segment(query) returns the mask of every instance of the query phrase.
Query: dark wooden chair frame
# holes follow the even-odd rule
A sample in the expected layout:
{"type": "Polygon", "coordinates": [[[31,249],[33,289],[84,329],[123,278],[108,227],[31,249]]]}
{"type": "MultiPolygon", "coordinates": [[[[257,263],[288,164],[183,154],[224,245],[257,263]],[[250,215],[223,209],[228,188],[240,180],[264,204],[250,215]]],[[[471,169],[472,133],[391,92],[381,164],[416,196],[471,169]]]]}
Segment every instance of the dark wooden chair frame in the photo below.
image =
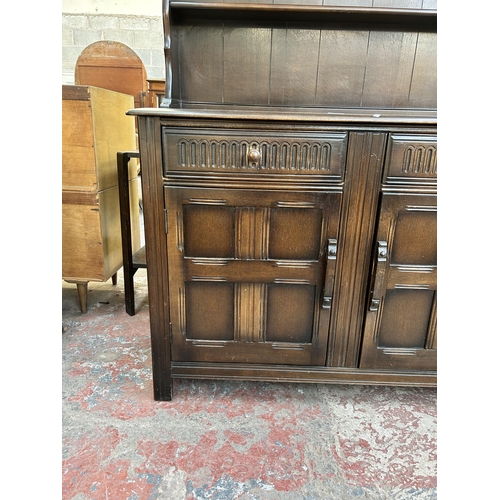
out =
{"type": "Polygon", "coordinates": [[[125,301],[126,312],[131,316],[135,316],[135,303],[134,282],[133,278],[138,268],[147,268],[146,262],[145,245],[140,248],[137,252],[132,253],[132,239],[130,209],[130,198],[128,174],[128,164],[131,158],[140,158],[139,151],[122,151],[117,153],[118,181],[120,211],[122,242],[125,301]]]}

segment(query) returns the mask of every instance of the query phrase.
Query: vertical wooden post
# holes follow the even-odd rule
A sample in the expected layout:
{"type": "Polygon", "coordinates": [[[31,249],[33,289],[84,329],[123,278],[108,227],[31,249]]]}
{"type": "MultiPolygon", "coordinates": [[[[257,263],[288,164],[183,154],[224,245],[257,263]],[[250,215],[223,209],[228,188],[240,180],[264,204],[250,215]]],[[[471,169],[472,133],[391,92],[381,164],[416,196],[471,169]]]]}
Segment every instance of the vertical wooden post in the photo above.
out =
{"type": "Polygon", "coordinates": [[[376,219],[387,133],[361,132],[350,132],[349,137],[349,150],[346,169],[346,182],[344,188],[343,211],[340,245],[338,251],[338,270],[335,289],[339,291],[334,298],[335,302],[330,329],[331,340],[327,360],[327,366],[357,367],[362,333],[367,284],[372,253],[373,238],[376,219]]]}
{"type": "Polygon", "coordinates": [[[172,96],[172,73],[171,50],[171,41],[170,18],[170,0],[163,0],[163,20],[164,42],[165,66],[165,94],[159,107],[170,107],[172,96]]]}
{"type": "Polygon", "coordinates": [[[169,325],[170,321],[169,310],[167,253],[167,238],[164,221],[164,191],[162,173],[161,144],[161,131],[159,118],[138,116],[144,215],[144,225],[147,266],[152,360],[154,399],[161,401],[172,401],[171,357],[169,325]]]}

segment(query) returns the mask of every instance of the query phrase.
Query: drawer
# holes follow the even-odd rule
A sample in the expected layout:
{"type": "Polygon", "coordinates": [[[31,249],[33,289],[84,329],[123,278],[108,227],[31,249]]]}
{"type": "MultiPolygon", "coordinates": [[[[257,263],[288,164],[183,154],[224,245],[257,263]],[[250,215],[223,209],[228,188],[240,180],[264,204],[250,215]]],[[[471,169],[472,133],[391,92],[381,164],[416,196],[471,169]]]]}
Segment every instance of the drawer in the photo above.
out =
{"type": "Polygon", "coordinates": [[[388,184],[417,183],[436,183],[437,175],[437,137],[434,135],[413,135],[391,134],[389,136],[384,175],[384,182],[388,184]]]}
{"type": "Polygon", "coordinates": [[[243,130],[233,131],[228,130],[208,131],[197,129],[179,129],[164,127],[162,131],[163,171],[165,176],[172,172],[212,173],[231,174],[238,172],[260,176],[268,174],[279,175],[326,176],[331,180],[343,181],[347,146],[347,133],[291,133],[243,130]]]}

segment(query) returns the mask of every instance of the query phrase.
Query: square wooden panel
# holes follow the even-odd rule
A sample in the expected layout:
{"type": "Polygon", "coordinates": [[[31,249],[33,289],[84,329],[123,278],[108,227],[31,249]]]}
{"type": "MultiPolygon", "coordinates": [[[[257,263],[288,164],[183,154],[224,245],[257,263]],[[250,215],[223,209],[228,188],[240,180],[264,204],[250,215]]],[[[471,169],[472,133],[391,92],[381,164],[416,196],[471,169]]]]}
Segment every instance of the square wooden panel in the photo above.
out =
{"type": "Polygon", "coordinates": [[[318,257],[321,232],[322,216],[321,210],[317,209],[289,208],[271,208],[270,224],[269,247],[269,255],[270,259],[296,260],[317,260],[318,257]]]}
{"type": "Polygon", "coordinates": [[[234,310],[233,287],[233,283],[197,282],[186,282],[186,307],[189,312],[186,317],[186,337],[189,339],[212,340],[232,340],[234,336],[234,310]]]}
{"type": "Polygon", "coordinates": [[[311,343],[314,321],[315,293],[315,287],[310,285],[286,284],[272,284],[268,286],[267,295],[268,295],[267,310],[267,322],[266,341],[301,343],[311,343]]]}
{"type": "Polygon", "coordinates": [[[383,312],[379,334],[379,348],[425,348],[426,344],[429,327],[429,320],[431,313],[435,291],[431,290],[407,289],[395,289],[387,291],[384,301],[383,312]]]}
{"type": "Polygon", "coordinates": [[[437,265],[437,211],[415,211],[409,210],[399,212],[396,222],[394,237],[391,256],[391,264],[408,265],[433,266],[437,265]]]}
{"type": "Polygon", "coordinates": [[[230,207],[203,205],[185,205],[183,209],[184,239],[185,256],[190,257],[223,258],[230,258],[234,257],[234,208],[230,207]]]}

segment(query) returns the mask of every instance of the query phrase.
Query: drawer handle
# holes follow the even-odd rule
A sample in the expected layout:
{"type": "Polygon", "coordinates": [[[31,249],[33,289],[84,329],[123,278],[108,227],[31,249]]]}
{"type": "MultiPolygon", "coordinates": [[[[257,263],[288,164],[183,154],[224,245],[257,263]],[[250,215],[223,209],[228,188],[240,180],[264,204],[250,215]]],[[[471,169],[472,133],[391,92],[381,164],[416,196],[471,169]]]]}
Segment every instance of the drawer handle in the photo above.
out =
{"type": "Polygon", "coordinates": [[[259,150],[255,149],[250,149],[248,153],[248,161],[251,163],[257,163],[259,162],[261,158],[261,154],[259,150]]]}

